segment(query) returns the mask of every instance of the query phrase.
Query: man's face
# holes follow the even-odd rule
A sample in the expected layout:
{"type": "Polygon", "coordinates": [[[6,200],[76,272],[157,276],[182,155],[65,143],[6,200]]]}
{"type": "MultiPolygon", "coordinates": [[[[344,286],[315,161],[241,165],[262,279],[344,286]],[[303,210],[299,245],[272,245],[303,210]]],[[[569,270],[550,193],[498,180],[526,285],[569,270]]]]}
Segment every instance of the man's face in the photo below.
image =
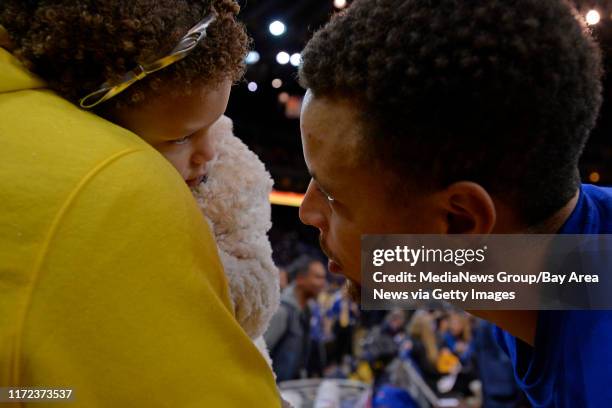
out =
{"type": "Polygon", "coordinates": [[[348,100],[317,98],[307,91],[302,108],[301,127],[303,150],[306,163],[312,178],[300,209],[300,220],[319,229],[321,246],[329,259],[329,270],[333,273],[341,273],[357,286],[361,282],[360,263],[360,239],[362,234],[441,233],[445,230],[436,206],[432,204],[433,196],[424,194],[406,199],[397,199],[391,191],[388,172],[379,165],[364,162],[359,155],[359,149],[368,149],[367,140],[361,138],[357,112],[348,100]]]}
{"type": "Polygon", "coordinates": [[[190,187],[195,187],[204,179],[208,171],[208,164],[216,155],[216,150],[213,139],[214,125],[220,118],[227,107],[231,86],[231,81],[226,81],[215,87],[207,86],[195,86],[190,95],[160,98],[153,98],[144,102],[141,106],[126,109],[119,112],[115,115],[121,125],[135,133],[159,151],[178,171],[190,187]]]}

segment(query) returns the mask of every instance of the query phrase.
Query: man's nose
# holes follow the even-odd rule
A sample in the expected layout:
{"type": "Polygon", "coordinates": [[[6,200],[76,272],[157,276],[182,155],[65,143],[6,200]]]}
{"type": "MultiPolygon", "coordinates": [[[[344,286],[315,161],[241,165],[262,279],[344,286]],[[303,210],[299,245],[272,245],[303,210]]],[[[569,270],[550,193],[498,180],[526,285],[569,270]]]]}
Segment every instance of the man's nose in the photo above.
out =
{"type": "Polygon", "coordinates": [[[322,231],[327,230],[327,220],[326,213],[328,210],[329,205],[326,201],[325,197],[318,190],[314,185],[314,181],[311,180],[299,210],[299,217],[302,223],[313,226],[322,231]]]}

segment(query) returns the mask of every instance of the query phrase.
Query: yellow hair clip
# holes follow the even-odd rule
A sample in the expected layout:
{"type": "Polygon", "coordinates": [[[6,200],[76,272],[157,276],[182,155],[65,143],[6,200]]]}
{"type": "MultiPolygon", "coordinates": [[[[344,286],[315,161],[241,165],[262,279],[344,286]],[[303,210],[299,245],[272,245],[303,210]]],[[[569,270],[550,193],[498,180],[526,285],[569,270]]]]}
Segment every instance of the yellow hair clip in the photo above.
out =
{"type": "Polygon", "coordinates": [[[144,78],[149,75],[185,58],[199,43],[202,39],[206,37],[206,31],[208,27],[216,18],[215,14],[210,14],[188,31],[188,32],[168,55],[148,64],[140,64],[134,69],[125,74],[119,81],[111,84],[105,83],[97,90],[80,99],[79,104],[82,108],[90,109],[122,92],[134,83],[144,78]]]}

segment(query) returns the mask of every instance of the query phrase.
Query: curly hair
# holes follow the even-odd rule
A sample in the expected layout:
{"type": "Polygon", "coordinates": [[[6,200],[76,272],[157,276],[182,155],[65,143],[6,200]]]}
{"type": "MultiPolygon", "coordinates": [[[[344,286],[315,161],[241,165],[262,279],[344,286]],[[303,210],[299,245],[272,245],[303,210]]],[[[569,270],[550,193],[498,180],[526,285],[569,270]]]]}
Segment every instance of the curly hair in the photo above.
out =
{"type": "Polygon", "coordinates": [[[438,189],[460,180],[476,181],[493,195],[511,204],[528,225],[533,226],[551,216],[571,199],[579,185],[578,161],[589,134],[595,124],[602,100],[602,71],[601,52],[581,18],[567,0],[356,0],[345,12],[339,13],[309,41],[302,54],[303,64],[300,69],[300,82],[317,97],[349,98],[360,113],[363,132],[362,156],[387,163],[400,182],[421,188],[438,189]]]}
{"type": "Polygon", "coordinates": [[[249,39],[243,25],[235,20],[240,6],[233,0],[136,0],[128,1],[106,0],[2,0],[0,4],[0,25],[4,26],[14,46],[13,53],[33,72],[45,80],[52,89],[74,103],[87,94],[98,89],[104,82],[117,80],[140,63],[151,62],[169,53],[184,34],[210,11],[217,12],[217,19],[208,27],[207,36],[188,57],[140,81],[102,106],[113,103],[115,108],[138,104],[148,95],[160,93],[188,94],[193,84],[212,85],[226,79],[234,81],[240,79],[244,71],[244,57],[249,47],[249,39]]]}

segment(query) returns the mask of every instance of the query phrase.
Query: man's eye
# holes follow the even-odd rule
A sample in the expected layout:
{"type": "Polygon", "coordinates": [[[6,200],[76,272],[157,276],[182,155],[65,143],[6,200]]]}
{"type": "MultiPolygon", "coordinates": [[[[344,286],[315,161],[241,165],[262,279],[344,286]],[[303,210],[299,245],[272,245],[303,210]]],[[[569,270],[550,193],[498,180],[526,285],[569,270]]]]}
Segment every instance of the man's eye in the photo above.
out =
{"type": "Polygon", "coordinates": [[[329,203],[333,203],[335,200],[335,199],[324,191],[317,185],[317,190],[326,198],[329,203]]]}
{"type": "Polygon", "coordinates": [[[192,135],[189,135],[185,137],[184,138],[172,141],[173,145],[174,144],[180,145],[185,144],[191,139],[192,135]]]}

